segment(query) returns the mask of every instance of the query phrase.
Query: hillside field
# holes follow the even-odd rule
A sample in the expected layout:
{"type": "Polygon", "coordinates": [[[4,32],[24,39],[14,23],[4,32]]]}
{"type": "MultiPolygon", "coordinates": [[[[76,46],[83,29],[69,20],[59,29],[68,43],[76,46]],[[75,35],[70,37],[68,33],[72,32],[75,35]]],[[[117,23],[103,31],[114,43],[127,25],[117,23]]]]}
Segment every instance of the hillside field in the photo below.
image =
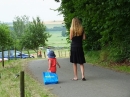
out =
{"type": "Polygon", "coordinates": [[[57,47],[69,47],[70,45],[71,44],[67,43],[66,38],[68,37],[64,37],[61,35],[61,31],[49,31],[48,34],[49,32],[52,36],[49,38],[48,39],[47,45],[57,47]]]}

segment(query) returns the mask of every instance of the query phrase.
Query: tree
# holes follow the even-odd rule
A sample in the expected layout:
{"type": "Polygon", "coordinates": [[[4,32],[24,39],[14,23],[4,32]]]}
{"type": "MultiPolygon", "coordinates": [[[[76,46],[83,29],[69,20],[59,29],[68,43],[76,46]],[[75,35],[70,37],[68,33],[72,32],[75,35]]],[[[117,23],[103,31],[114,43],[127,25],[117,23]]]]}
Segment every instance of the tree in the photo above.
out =
{"type": "Polygon", "coordinates": [[[0,48],[2,51],[2,64],[4,68],[4,56],[3,51],[6,47],[6,49],[11,45],[13,44],[12,38],[10,36],[10,32],[9,28],[6,24],[2,23],[0,23],[0,47],[2,48],[0,48]]]}
{"type": "Polygon", "coordinates": [[[63,30],[61,33],[61,34],[64,38],[66,35],[66,31],[63,30]]]}
{"type": "MultiPolygon", "coordinates": [[[[14,19],[13,24],[14,34],[15,32],[14,37],[15,45],[14,43],[15,55],[15,60],[16,58],[16,49],[22,50],[21,51],[21,53],[23,48],[22,45],[21,46],[20,41],[21,37],[25,34],[25,30],[27,27],[27,25],[29,21],[29,17],[28,17],[25,15],[20,17],[18,16],[17,15],[14,19]]],[[[22,56],[21,57],[22,59],[22,56]]]]}
{"type": "Polygon", "coordinates": [[[29,25],[26,31],[26,33],[22,38],[20,42],[21,42],[21,45],[27,49],[32,49],[36,52],[38,52],[38,47],[42,45],[43,46],[44,46],[46,41],[48,41],[47,38],[49,38],[51,35],[50,34],[45,32],[46,28],[46,27],[42,21],[41,21],[39,17],[36,17],[36,19],[34,18],[33,17],[33,21],[28,24],[29,25]]]}
{"type": "Polygon", "coordinates": [[[66,24],[66,28],[69,30],[72,18],[74,17],[78,17],[81,20],[85,30],[85,32],[87,36],[87,40],[85,41],[84,42],[85,51],[95,50],[95,51],[99,50],[103,50],[106,49],[107,54],[108,52],[109,61],[124,62],[125,60],[129,60],[130,56],[130,50],[129,52],[130,47],[129,45],[130,41],[129,36],[130,38],[130,32],[129,34],[130,28],[130,21],[128,21],[130,17],[130,6],[129,8],[130,3],[129,0],[75,0],[63,0],[61,1],[61,5],[58,9],[58,10],[62,15],[63,13],[65,24],[66,24]]]}
{"type": "Polygon", "coordinates": [[[13,22],[13,26],[15,35],[14,37],[15,43],[15,47],[18,49],[22,50],[23,46],[22,48],[20,44],[20,39],[25,33],[26,27],[27,29],[27,25],[29,22],[29,17],[28,17],[26,15],[19,17],[20,16],[15,17],[13,22]]]}
{"type": "Polygon", "coordinates": [[[2,47],[6,48],[11,45],[13,44],[13,40],[12,39],[10,36],[10,31],[8,25],[4,24],[5,23],[0,23],[0,47],[2,47]]]}

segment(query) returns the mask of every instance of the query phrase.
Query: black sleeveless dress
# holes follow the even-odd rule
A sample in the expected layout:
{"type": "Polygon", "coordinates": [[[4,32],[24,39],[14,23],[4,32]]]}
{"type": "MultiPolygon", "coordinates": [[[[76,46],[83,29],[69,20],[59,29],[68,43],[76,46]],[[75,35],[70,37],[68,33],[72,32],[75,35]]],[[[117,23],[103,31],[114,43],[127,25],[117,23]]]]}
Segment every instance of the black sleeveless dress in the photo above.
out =
{"type": "Polygon", "coordinates": [[[76,36],[72,38],[71,46],[70,53],[70,62],[72,63],[81,64],[86,63],[84,55],[83,46],[82,48],[82,43],[83,35],[79,36],[76,36]]]}

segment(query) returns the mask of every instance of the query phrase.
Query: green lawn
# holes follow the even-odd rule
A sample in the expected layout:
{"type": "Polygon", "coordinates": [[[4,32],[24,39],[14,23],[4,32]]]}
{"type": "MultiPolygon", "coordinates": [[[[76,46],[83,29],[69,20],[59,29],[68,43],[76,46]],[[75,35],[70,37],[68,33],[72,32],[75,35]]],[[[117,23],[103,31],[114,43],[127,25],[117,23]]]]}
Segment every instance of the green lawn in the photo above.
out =
{"type": "Polygon", "coordinates": [[[66,25],[63,24],[46,24],[44,25],[48,28],[58,27],[62,27],[66,25]]]}
{"type": "Polygon", "coordinates": [[[49,32],[52,36],[49,38],[48,39],[47,45],[57,47],[69,47],[70,45],[71,44],[67,43],[66,38],[68,37],[62,37],[61,32],[61,31],[51,31],[49,32]]]}

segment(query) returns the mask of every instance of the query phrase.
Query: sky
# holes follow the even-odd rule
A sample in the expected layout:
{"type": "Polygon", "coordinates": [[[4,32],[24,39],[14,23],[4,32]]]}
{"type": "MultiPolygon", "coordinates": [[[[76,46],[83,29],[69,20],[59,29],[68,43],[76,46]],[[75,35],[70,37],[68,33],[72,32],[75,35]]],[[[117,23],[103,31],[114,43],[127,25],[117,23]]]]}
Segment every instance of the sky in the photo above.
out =
{"type": "Polygon", "coordinates": [[[59,14],[58,11],[49,10],[52,9],[56,9],[60,6],[60,2],[58,2],[58,3],[53,0],[0,0],[0,21],[3,22],[12,22],[16,16],[20,16],[20,17],[24,15],[28,16],[31,21],[33,16],[33,18],[36,18],[38,16],[43,21],[62,21],[63,19],[63,15],[57,15],[59,14]]]}

